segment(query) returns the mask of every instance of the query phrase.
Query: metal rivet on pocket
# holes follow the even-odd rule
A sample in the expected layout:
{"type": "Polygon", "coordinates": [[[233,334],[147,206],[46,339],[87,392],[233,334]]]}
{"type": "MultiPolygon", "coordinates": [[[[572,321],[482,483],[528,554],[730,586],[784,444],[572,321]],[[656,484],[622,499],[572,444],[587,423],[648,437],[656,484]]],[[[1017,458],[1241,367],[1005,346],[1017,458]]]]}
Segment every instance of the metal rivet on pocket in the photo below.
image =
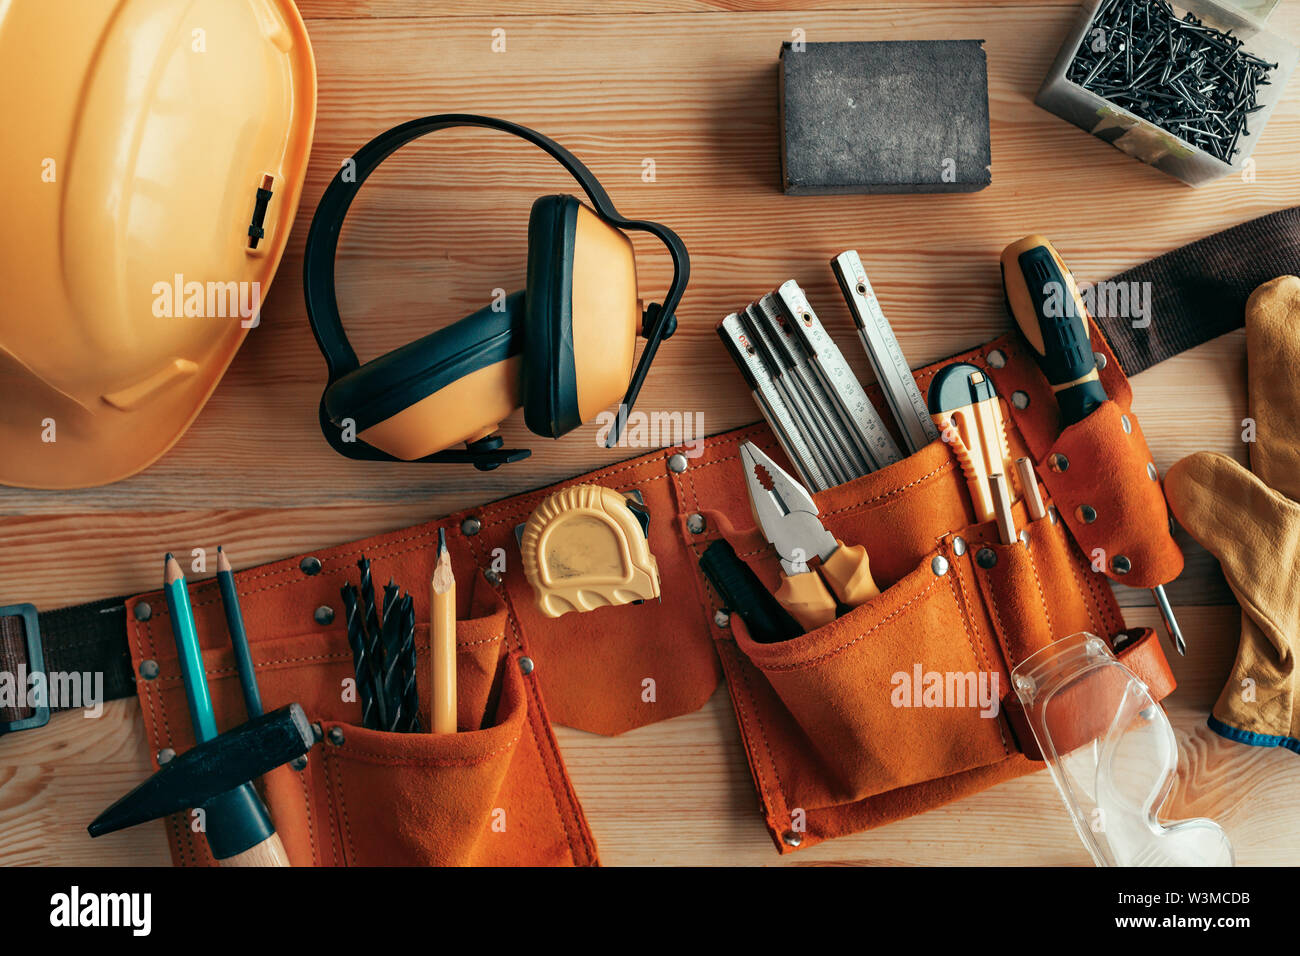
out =
{"type": "Polygon", "coordinates": [[[715,611],[714,618],[715,625],[720,628],[725,628],[729,627],[730,615],[724,610],[718,609],[720,610],[715,611]]]}
{"type": "Polygon", "coordinates": [[[1148,462],[1147,467],[1147,471],[1149,478],[1153,481],[1158,481],[1158,471],[1153,462],[1148,462]]]}
{"type": "Polygon", "coordinates": [[[302,559],[300,563],[300,570],[305,574],[309,576],[313,576],[321,572],[322,565],[319,559],[313,556],[307,556],[302,559]]]}
{"type": "Polygon", "coordinates": [[[1094,357],[1098,370],[1103,369],[1107,367],[1108,362],[1108,358],[1104,353],[1098,352],[1094,352],[1094,357]]]}
{"type": "Polygon", "coordinates": [[[311,724],[311,728],[313,733],[314,738],[318,743],[324,739],[324,734],[322,726],[318,721],[311,724]]]}
{"type": "Polygon", "coordinates": [[[952,544],[952,548],[953,554],[959,557],[965,554],[967,547],[965,539],[960,536],[954,536],[952,544]]]}
{"type": "Polygon", "coordinates": [[[308,759],[306,755],[301,755],[293,759],[290,764],[291,768],[296,771],[300,771],[305,770],[308,764],[308,759]]]}
{"type": "Polygon", "coordinates": [[[160,670],[158,663],[150,658],[142,661],[139,668],[139,672],[142,678],[146,680],[152,680],[158,677],[160,670]]]}
{"type": "Polygon", "coordinates": [[[481,521],[476,517],[468,517],[462,521],[461,528],[462,533],[468,536],[477,535],[481,530],[481,521]]]}
{"type": "Polygon", "coordinates": [[[532,673],[535,667],[534,661],[530,657],[524,656],[519,658],[519,665],[521,672],[525,675],[532,673]]]}
{"type": "Polygon", "coordinates": [[[134,605],[133,614],[136,620],[141,622],[149,620],[152,614],[152,609],[149,603],[144,601],[139,601],[134,605]]]}
{"type": "Polygon", "coordinates": [[[695,534],[700,534],[704,532],[706,527],[706,521],[703,515],[697,513],[693,513],[687,517],[687,527],[690,533],[695,534]]]}
{"type": "Polygon", "coordinates": [[[990,569],[994,567],[997,563],[997,555],[992,549],[985,547],[978,550],[975,557],[977,563],[981,568],[990,569]]]}
{"type": "Polygon", "coordinates": [[[1132,424],[1127,414],[1121,414],[1121,426],[1126,434],[1132,434],[1132,424]]]}
{"type": "Polygon", "coordinates": [[[330,744],[337,746],[341,746],[345,741],[345,735],[342,729],[338,725],[330,728],[327,737],[330,744]]]}
{"type": "Polygon", "coordinates": [[[166,747],[159,750],[156,755],[157,762],[161,765],[165,765],[176,757],[176,751],[172,748],[166,747]]]}
{"type": "Polygon", "coordinates": [[[688,460],[684,454],[680,453],[674,453],[668,460],[668,467],[671,472],[679,474],[687,470],[688,464],[688,460]]]}
{"type": "Polygon", "coordinates": [[[1027,408],[1030,403],[1030,399],[1027,393],[1023,391],[1018,390],[1013,392],[1012,397],[1012,403],[1015,408],[1022,410],[1027,408]]]}
{"type": "Polygon", "coordinates": [[[495,585],[501,582],[501,574],[494,569],[489,568],[484,572],[484,576],[489,583],[495,585]]]}
{"type": "Polygon", "coordinates": [[[948,571],[950,566],[948,560],[943,555],[936,555],[932,560],[931,567],[933,573],[937,576],[944,576],[948,571]]]}
{"type": "Polygon", "coordinates": [[[797,847],[801,845],[802,841],[802,836],[799,834],[792,831],[788,831],[783,834],[782,839],[783,843],[791,847],[797,847]]]}
{"type": "Polygon", "coordinates": [[[1096,510],[1090,505],[1085,504],[1079,506],[1076,512],[1077,517],[1085,524],[1090,524],[1096,521],[1098,516],[1096,510]]]}
{"type": "Polygon", "coordinates": [[[998,369],[1003,368],[1006,364],[1006,356],[1001,350],[991,350],[986,356],[989,366],[998,369]]]}
{"type": "Polygon", "coordinates": [[[1048,464],[1052,471],[1059,473],[1067,471],[1070,464],[1068,459],[1064,454],[1058,453],[1053,453],[1048,460],[1048,464]]]}
{"type": "Polygon", "coordinates": [[[314,615],[314,619],[318,625],[330,625],[334,619],[335,613],[333,609],[326,605],[322,605],[315,610],[314,615]]]}
{"type": "Polygon", "coordinates": [[[1119,555],[1112,559],[1112,570],[1117,574],[1123,575],[1128,573],[1131,569],[1131,561],[1125,556],[1119,555]]]}

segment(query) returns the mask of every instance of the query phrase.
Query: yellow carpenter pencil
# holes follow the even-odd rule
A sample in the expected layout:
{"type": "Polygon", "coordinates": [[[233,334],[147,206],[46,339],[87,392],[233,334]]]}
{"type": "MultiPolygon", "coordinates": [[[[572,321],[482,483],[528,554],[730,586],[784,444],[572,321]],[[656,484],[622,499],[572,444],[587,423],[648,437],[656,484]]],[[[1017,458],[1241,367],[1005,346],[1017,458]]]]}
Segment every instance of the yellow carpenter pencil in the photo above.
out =
{"type": "Polygon", "coordinates": [[[431,663],[430,704],[432,729],[433,733],[455,733],[457,728],[456,649],[456,599],[454,574],[446,545],[444,529],[439,529],[439,546],[437,562],[431,579],[430,659],[431,663]]]}

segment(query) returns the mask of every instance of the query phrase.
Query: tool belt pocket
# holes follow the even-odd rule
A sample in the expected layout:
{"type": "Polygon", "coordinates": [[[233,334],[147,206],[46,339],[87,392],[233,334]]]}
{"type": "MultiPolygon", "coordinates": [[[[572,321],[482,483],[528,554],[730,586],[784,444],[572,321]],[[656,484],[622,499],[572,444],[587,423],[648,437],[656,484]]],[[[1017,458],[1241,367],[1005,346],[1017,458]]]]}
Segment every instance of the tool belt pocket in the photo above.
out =
{"type": "MultiPolygon", "coordinates": [[[[1028,523],[1023,528],[1025,540],[1022,545],[1007,547],[995,542],[990,545],[999,564],[981,575],[981,583],[989,607],[996,601],[999,612],[1008,613],[1022,605],[1031,604],[1036,594],[1041,595],[1044,628],[1037,630],[1037,637],[1027,633],[1016,637],[1006,635],[1003,651],[1009,667],[1014,667],[1026,656],[1042,647],[1042,634],[1051,642],[1082,631],[1110,638],[1124,630],[1125,624],[1118,611],[1106,577],[1093,568],[1074,542],[1054,502],[1044,517],[1028,523]],[[1012,552],[1011,561],[1004,563],[1001,559],[1006,552],[1012,552]],[[1015,594],[1011,599],[998,599],[997,594],[1015,594]],[[1023,591],[1033,592],[1027,598],[1023,591]]],[[[1031,606],[1024,608],[1020,619],[1029,622],[1036,621],[1031,606]]],[[[996,629],[1000,622],[1005,629],[1010,619],[999,620],[991,611],[996,629]]]]}
{"type": "Polygon", "coordinates": [[[884,592],[820,628],[782,643],[760,644],[750,639],[739,618],[732,618],[736,644],[777,697],[786,714],[765,714],[775,736],[788,737],[772,754],[788,803],[811,809],[840,804],[1002,760],[1009,752],[997,718],[996,663],[990,659],[991,636],[987,619],[976,602],[969,554],[956,555],[950,538],[884,592]]]}
{"type": "Polygon", "coordinates": [[[528,816],[535,808],[520,800],[528,791],[514,783],[528,705],[523,679],[516,658],[504,658],[500,672],[500,692],[480,728],[453,734],[390,733],[337,722],[324,722],[323,778],[334,837],[344,865],[456,865],[504,863],[518,858],[517,845],[528,840],[528,816]]]}
{"type": "MultiPolygon", "coordinates": [[[[1169,580],[1181,570],[1181,557],[1169,534],[1165,505],[1149,449],[1130,407],[1131,393],[1117,362],[1099,363],[1110,400],[1063,431],[1049,385],[1034,361],[1006,339],[951,359],[974,364],[992,376],[1005,401],[1009,463],[1025,456],[1036,463],[1047,511],[1036,520],[1038,499],[1018,489],[1008,522],[980,521],[959,454],[942,439],[870,474],[814,494],[819,519],[837,542],[865,547],[879,594],[818,628],[777,643],[755,642],[738,615],[714,634],[769,830],[782,852],[898,819],[1033,770],[1039,755],[1014,713],[1010,669],[1056,640],[1084,630],[1110,640],[1154,676],[1152,686],[1173,687],[1157,641],[1127,632],[1109,579],[1138,587],[1169,580]],[[1017,541],[1001,543],[1007,524],[1018,531],[1017,541]]],[[[740,528],[744,512],[720,509],[709,521],[771,594],[784,585],[776,553],[762,532],[740,528]]],[[[915,373],[923,392],[936,368],[915,373]]]]}
{"type": "Polygon", "coordinates": [[[1080,422],[1067,426],[1043,456],[1039,471],[1066,524],[1090,562],[1113,580],[1133,587],[1150,587],[1168,582],[1182,572],[1182,555],[1168,532],[1169,516],[1154,460],[1135,415],[1115,400],[1109,400],[1080,422]]]}
{"type": "Polygon", "coordinates": [[[1099,377],[1109,398],[1080,421],[1063,427],[1051,388],[1035,362],[1011,336],[998,339],[981,350],[975,359],[994,380],[1000,394],[1014,397],[1005,408],[1035,462],[1039,475],[1082,554],[1102,575],[1127,586],[1146,588],[1174,580],[1183,570],[1183,557],[1172,536],[1168,512],[1154,459],[1132,407],[1133,389],[1108,344],[1094,326],[1091,345],[1099,357],[1099,377]]]}
{"type": "MultiPolygon", "coordinates": [[[[1078,578],[1053,579],[1040,563],[1038,552],[1050,555],[1056,528],[1048,518],[1042,518],[1025,529],[1028,540],[1005,545],[995,540],[974,546],[973,564],[979,591],[991,619],[1001,655],[1009,672],[1036,651],[1075,631],[1061,629],[1078,616],[1081,597],[1077,592],[1078,578]]],[[[1011,693],[1011,687],[1004,686],[1003,693],[1011,693]]]]}
{"type": "MultiPolygon", "coordinates": [[[[368,728],[343,720],[324,720],[317,794],[328,818],[335,861],[342,865],[462,865],[513,862],[525,836],[532,795],[544,794],[534,783],[546,786],[540,769],[517,759],[530,704],[517,657],[503,654],[507,612],[503,599],[479,572],[472,578],[468,614],[456,622],[458,733],[430,734],[428,670],[418,671],[423,732],[395,733],[368,728]],[[538,775],[533,782],[519,779],[531,773],[538,775]]],[[[417,646],[428,647],[428,625],[416,625],[417,646]]]]}
{"type": "MultiPolygon", "coordinates": [[[[357,547],[345,547],[337,565],[329,554],[319,560],[326,570],[304,575],[297,560],[240,573],[246,619],[257,638],[250,646],[267,710],[297,700],[317,729],[318,741],[303,765],[277,767],[260,782],[265,801],[293,865],[555,865],[593,863],[595,851],[579,814],[566,815],[562,805],[568,782],[555,754],[535,680],[521,665],[522,649],[508,650],[511,625],[505,600],[480,572],[465,575],[457,622],[458,734],[430,734],[428,667],[416,668],[423,732],[387,732],[360,726],[361,706],[350,687],[356,676],[343,619],[302,634],[281,626],[295,609],[325,605],[352,574],[357,547]]],[[[154,748],[193,746],[184,726],[186,704],[165,618],[156,613],[134,626],[133,661],[156,660],[161,673],[140,687],[146,729],[154,748]]],[[[228,727],[244,719],[244,708],[230,652],[215,642],[203,654],[219,726],[228,727]]],[[[207,841],[191,827],[188,813],[167,820],[174,858],[179,865],[213,865],[207,841]]],[[[369,552],[379,555],[385,572],[401,579],[427,579],[428,568],[404,563],[373,541],[369,552]]],[[[220,609],[200,585],[194,601],[203,634],[216,638],[220,609]]],[[[417,625],[417,646],[428,646],[428,625],[417,625]]],[[[401,554],[410,561],[422,555],[412,549],[401,554]]]]}

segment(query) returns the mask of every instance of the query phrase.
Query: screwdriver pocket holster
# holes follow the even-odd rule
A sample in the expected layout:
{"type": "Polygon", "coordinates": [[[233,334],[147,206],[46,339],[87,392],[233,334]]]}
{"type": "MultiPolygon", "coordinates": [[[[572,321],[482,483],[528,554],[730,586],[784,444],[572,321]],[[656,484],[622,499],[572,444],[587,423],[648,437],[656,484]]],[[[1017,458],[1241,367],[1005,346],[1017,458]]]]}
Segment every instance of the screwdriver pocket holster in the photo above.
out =
{"type": "Polygon", "coordinates": [[[1143,589],[1170,582],[1182,572],[1183,557],[1171,534],[1170,517],[1154,460],[1132,406],[1132,388],[1101,333],[1095,327],[1091,333],[1102,385],[1110,398],[1084,419],[1062,430],[1055,398],[1032,353],[1017,336],[1006,336],[981,351],[989,374],[1007,404],[1010,417],[1075,540],[1100,573],[1118,583],[1143,589]]]}

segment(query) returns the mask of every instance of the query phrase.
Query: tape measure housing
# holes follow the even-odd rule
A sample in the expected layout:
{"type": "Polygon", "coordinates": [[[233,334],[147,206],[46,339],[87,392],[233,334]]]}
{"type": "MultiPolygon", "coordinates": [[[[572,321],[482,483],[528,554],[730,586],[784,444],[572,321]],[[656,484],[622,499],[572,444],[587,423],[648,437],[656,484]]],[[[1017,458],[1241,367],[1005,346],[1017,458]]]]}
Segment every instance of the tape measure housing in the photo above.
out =
{"type": "Polygon", "coordinates": [[[659,597],[660,587],[657,563],[649,548],[645,524],[635,508],[641,507],[622,493],[596,484],[581,484],[555,491],[538,505],[518,535],[525,576],[533,588],[538,608],[549,617],[558,617],[570,611],[588,612],[599,607],[621,605],[659,597]]]}

